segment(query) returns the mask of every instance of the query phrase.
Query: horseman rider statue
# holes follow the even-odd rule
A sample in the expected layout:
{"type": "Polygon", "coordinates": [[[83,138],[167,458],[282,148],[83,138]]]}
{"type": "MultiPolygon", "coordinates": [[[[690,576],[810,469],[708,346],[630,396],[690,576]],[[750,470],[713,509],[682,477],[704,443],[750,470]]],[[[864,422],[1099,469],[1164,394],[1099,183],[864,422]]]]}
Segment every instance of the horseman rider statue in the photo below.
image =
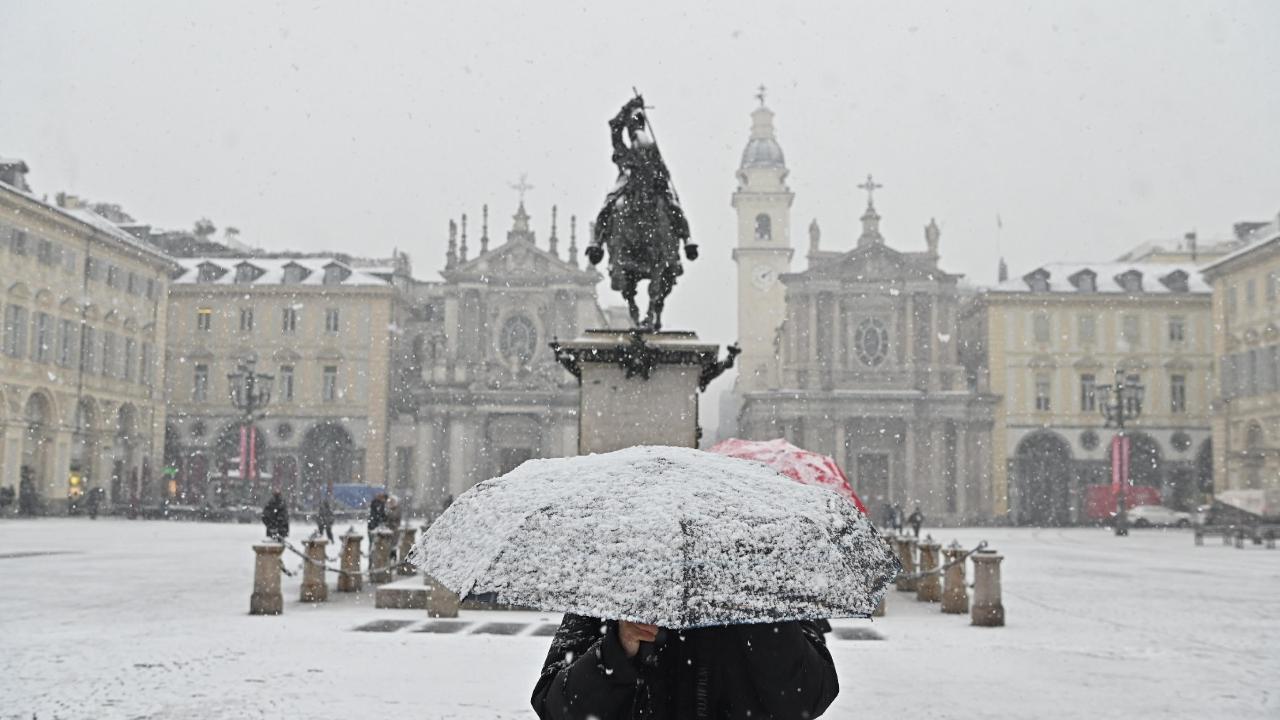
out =
{"type": "Polygon", "coordinates": [[[614,151],[612,159],[619,169],[618,183],[609,194],[596,219],[594,235],[585,253],[593,266],[601,261],[606,247],[609,254],[609,272],[613,289],[621,292],[626,300],[633,323],[641,330],[656,332],[661,329],[661,316],[665,300],[683,271],[680,256],[681,244],[690,262],[698,257],[697,244],[691,243],[688,223],[671,185],[669,172],[662,159],[647,122],[642,98],[638,95],[625,105],[609,123],[614,151]],[[648,280],[649,306],[646,319],[641,323],[636,302],[637,286],[640,280],[648,280]],[[622,139],[625,129],[627,142],[622,139]]]}

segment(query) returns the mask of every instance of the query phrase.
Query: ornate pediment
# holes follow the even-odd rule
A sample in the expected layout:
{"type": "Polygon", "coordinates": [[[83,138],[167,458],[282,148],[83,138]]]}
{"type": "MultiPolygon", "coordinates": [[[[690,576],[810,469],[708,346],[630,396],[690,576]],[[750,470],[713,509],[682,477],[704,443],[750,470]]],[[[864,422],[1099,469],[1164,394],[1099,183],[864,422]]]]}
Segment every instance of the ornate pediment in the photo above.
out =
{"type": "Polygon", "coordinates": [[[593,285],[600,281],[601,275],[593,268],[580,268],[527,241],[515,240],[506,243],[490,252],[484,253],[450,270],[442,271],[444,278],[451,282],[474,282],[503,285],[532,283],[545,284],[563,283],[568,284],[593,285]]]}
{"type": "Polygon", "coordinates": [[[921,260],[895,250],[881,243],[870,243],[854,249],[834,259],[811,267],[795,276],[799,280],[838,280],[845,283],[872,283],[888,281],[932,282],[952,276],[921,260]]]}

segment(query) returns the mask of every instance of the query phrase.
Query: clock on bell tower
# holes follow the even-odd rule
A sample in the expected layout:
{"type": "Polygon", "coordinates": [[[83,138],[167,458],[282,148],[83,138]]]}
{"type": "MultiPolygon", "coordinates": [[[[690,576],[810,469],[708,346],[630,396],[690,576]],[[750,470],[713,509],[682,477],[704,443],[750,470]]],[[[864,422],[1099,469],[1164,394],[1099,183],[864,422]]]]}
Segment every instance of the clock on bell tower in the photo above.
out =
{"type": "Polygon", "coordinates": [[[773,122],[774,113],[765,105],[764,87],[758,93],[759,106],[753,111],[751,133],[737,173],[738,185],[731,198],[738,215],[738,243],[732,254],[738,268],[738,340],[742,350],[735,393],[739,394],[779,386],[779,360],[775,347],[775,335],[785,316],[784,288],[778,278],[789,270],[793,250],[790,240],[790,208],[795,196],[785,182],[788,174],[782,150],[776,139],[773,122]]]}

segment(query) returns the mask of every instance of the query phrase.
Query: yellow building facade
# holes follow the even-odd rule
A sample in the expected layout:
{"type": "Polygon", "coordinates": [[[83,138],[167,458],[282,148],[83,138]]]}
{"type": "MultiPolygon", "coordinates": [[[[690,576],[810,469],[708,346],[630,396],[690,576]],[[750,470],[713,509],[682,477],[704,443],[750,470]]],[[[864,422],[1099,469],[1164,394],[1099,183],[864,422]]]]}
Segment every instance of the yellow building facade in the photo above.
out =
{"type": "Polygon", "coordinates": [[[174,262],[72,199],[61,196],[62,206],[37,199],[26,187],[24,162],[0,159],[0,387],[0,485],[34,499],[34,511],[57,513],[73,508],[89,488],[103,489],[108,505],[135,506],[158,502],[161,488],[160,465],[165,416],[163,351],[167,317],[163,307],[174,262]]]}
{"type": "Polygon", "coordinates": [[[1213,289],[1213,348],[1219,370],[1213,426],[1215,490],[1251,490],[1280,488],[1280,216],[1276,221],[1256,230],[1250,245],[1205,267],[1202,273],[1213,289]]]}
{"type": "Polygon", "coordinates": [[[978,292],[964,308],[961,355],[972,384],[999,397],[993,436],[992,494],[998,514],[1022,524],[1066,524],[1090,521],[1087,510],[1088,486],[1110,483],[1109,448],[1114,429],[1107,428],[1099,407],[1105,399],[1098,388],[1120,379],[1146,388],[1140,415],[1127,426],[1133,447],[1133,482],[1158,487],[1166,504],[1188,506],[1211,485],[1209,416],[1213,366],[1210,292],[1192,264],[1097,263],[1048,265],[978,292]]]}

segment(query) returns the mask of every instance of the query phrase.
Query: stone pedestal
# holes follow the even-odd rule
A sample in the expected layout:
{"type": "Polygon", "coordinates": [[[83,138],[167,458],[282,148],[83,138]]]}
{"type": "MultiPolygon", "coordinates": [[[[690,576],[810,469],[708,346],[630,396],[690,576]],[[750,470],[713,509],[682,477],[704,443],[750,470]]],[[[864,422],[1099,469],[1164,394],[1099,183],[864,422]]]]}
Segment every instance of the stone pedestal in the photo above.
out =
{"type": "Polygon", "coordinates": [[[301,602],[323,602],[327,600],[328,592],[325,577],[326,549],[328,541],[322,537],[314,536],[303,541],[304,551],[306,558],[303,568],[303,575],[300,594],[301,602]]]}
{"type": "Polygon", "coordinates": [[[362,578],[360,564],[361,545],[363,536],[355,532],[352,527],[347,532],[341,536],[342,546],[340,561],[340,573],[336,589],[340,592],[355,592],[360,590],[362,586],[362,578]]]}
{"type": "MultiPolygon", "coordinates": [[[[935,573],[919,577],[917,583],[917,600],[924,602],[940,602],[942,594],[941,579],[940,574],[935,573]]],[[[937,570],[939,566],[938,560],[940,545],[933,541],[931,537],[928,537],[918,545],[919,555],[918,572],[922,573],[937,570]]]]}
{"type": "Polygon", "coordinates": [[[369,557],[369,579],[372,584],[381,584],[391,582],[393,578],[393,571],[390,558],[392,546],[396,538],[396,532],[384,526],[374,529],[371,535],[371,543],[369,557]]]}
{"type": "Polygon", "coordinates": [[[397,570],[399,575],[406,576],[410,576],[416,574],[416,567],[408,559],[416,538],[416,529],[412,528],[404,528],[400,530],[398,553],[399,564],[397,570]]]}
{"type": "Polygon", "coordinates": [[[918,580],[912,577],[917,570],[915,555],[916,542],[915,538],[907,535],[898,535],[894,540],[895,552],[901,563],[902,570],[895,582],[895,588],[902,592],[916,592],[918,580]]]}
{"type": "Polygon", "coordinates": [[[434,618],[452,618],[457,617],[460,604],[459,596],[446,588],[430,576],[424,575],[424,583],[428,590],[426,602],[427,615],[434,618]]]}
{"type": "Polygon", "coordinates": [[[277,615],[283,612],[283,599],[281,589],[281,558],[284,548],[283,543],[264,541],[254,545],[255,559],[254,585],[250,603],[250,615],[277,615]]]}
{"type": "Polygon", "coordinates": [[[1006,623],[1002,599],[1000,564],[1004,558],[992,550],[982,550],[971,555],[974,564],[975,584],[973,602],[971,613],[971,624],[978,626],[1002,626],[1006,623]]]}
{"type": "Polygon", "coordinates": [[[942,614],[966,614],[969,610],[969,602],[966,585],[965,568],[965,562],[959,560],[964,556],[964,549],[954,542],[943,551],[944,561],[948,566],[944,572],[941,607],[942,614]]]}
{"type": "Polygon", "coordinates": [[[644,333],[632,330],[588,330],[583,337],[567,343],[551,343],[560,363],[580,381],[579,430],[579,454],[602,453],[639,445],[697,447],[701,433],[698,423],[698,393],[727,368],[732,366],[739,349],[732,345],[725,360],[718,360],[718,345],[702,343],[693,332],[672,332],[644,333]]]}

